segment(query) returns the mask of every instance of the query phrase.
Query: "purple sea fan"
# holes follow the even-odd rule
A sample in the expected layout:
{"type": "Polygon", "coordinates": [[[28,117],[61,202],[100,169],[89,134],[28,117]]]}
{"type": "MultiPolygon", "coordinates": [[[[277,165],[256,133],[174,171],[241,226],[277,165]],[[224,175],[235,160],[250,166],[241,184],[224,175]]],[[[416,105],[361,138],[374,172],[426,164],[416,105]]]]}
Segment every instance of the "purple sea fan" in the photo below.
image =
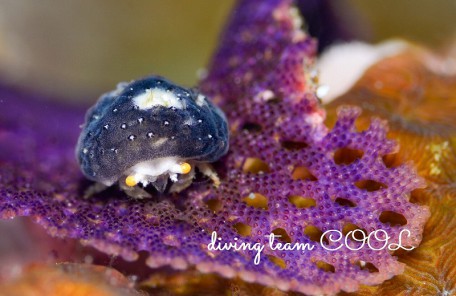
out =
{"type": "MultiPolygon", "coordinates": [[[[353,126],[360,109],[347,107],[339,109],[339,120],[330,132],[323,124],[325,114],[313,92],[312,64],[315,52],[315,42],[300,30],[300,19],[291,2],[284,0],[243,0],[237,5],[206,77],[200,84],[201,91],[217,102],[226,113],[231,127],[230,152],[217,166],[223,182],[219,188],[195,184],[184,192],[159,199],[129,200],[120,192],[113,190],[89,200],[82,199],[82,192],[86,186],[73,158],[73,151],[83,113],[51,106],[47,108],[29,103],[5,92],[1,95],[10,111],[0,117],[0,213],[3,219],[21,215],[31,216],[53,235],[78,239],[107,253],[119,255],[128,260],[135,260],[142,249],[150,254],[146,263],[151,267],[169,265],[179,270],[194,266],[201,272],[215,272],[226,277],[238,276],[247,281],[314,295],[356,290],[359,284],[377,284],[403,271],[403,266],[385,249],[375,250],[358,242],[350,241],[350,246],[360,248],[356,252],[344,247],[330,252],[322,246],[334,249],[339,245],[320,235],[327,230],[338,230],[345,234],[350,230],[359,229],[358,233],[384,229],[391,238],[390,243],[398,243],[401,231],[407,229],[412,235],[402,237],[402,246],[418,246],[424,224],[429,214],[427,208],[409,203],[410,191],[425,184],[409,164],[389,169],[382,161],[382,156],[395,152],[398,148],[394,141],[386,139],[386,123],[374,118],[368,130],[357,132],[353,126]],[[255,264],[256,251],[209,251],[208,246],[213,230],[224,241],[267,244],[270,232],[280,235],[279,241],[291,243],[300,242],[315,246],[312,251],[282,251],[265,248],[260,255],[260,264],[255,264]]],[[[371,242],[374,248],[380,249],[382,242],[371,242]]]]}

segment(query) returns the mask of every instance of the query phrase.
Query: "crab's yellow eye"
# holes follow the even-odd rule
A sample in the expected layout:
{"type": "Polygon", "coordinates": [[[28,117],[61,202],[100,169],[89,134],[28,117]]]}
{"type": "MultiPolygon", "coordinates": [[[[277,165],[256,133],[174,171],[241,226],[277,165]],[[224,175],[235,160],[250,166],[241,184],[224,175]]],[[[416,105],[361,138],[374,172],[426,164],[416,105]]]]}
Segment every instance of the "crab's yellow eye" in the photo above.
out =
{"type": "Polygon", "coordinates": [[[125,181],[126,185],[130,187],[132,187],[136,185],[137,185],[138,182],[137,181],[135,177],[136,176],[131,175],[129,176],[125,179],[125,181]]]}
{"type": "Polygon", "coordinates": [[[180,165],[182,173],[183,174],[188,174],[191,170],[192,169],[190,164],[185,162],[180,165]]]}

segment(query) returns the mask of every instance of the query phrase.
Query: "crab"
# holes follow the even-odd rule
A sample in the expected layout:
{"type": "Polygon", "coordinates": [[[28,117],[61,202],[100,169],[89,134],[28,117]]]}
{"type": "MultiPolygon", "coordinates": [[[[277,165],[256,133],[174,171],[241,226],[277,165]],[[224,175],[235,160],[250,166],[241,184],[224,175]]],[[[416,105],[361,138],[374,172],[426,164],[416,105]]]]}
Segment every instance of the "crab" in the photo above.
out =
{"type": "Polygon", "coordinates": [[[190,186],[194,178],[196,168],[211,179],[216,187],[221,183],[211,164],[227,153],[229,146],[229,134],[227,121],[224,113],[204,95],[196,89],[190,89],[179,86],[161,76],[149,76],[132,82],[118,84],[116,89],[101,96],[94,106],[88,110],[76,148],[76,156],[82,172],[87,178],[97,183],[85,193],[89,196],[118,182],[121,189],[133,198],[143,198],[152,196],[144,189],[151,184],[159,192],[179,192],[190,186]]]}

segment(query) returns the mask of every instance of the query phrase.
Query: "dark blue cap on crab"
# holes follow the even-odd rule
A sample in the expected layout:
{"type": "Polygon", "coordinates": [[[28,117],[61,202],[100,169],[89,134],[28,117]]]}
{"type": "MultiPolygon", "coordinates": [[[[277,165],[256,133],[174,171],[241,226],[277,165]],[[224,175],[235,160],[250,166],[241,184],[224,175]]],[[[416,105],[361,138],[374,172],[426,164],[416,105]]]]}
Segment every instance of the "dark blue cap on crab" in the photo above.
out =
{"type": "Polygon", "coordinates": [[[228,150],[229,131],[227,122],[223,112],[209,101],[205,96],[194,89],[189,89],[175,85],[167,79],[157,76],[151,76],[128,83],[120,83],[115,90],[102,95],[96,104],[88,110],[76,149],[77,158],[83,173],[87,178],[109,186],[115,182],[130,168],[139,163],[161,158],[171,157],[196,162],[214,162],[224,155],[228,150]]]}

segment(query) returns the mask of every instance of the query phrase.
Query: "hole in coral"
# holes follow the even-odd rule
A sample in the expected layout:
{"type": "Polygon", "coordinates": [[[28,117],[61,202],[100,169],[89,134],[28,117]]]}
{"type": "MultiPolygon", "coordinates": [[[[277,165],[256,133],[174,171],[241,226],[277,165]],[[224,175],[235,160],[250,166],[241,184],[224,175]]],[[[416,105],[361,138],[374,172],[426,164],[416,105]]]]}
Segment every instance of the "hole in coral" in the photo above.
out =
{"type": "Polygon", "coordinates": [[[335,201],[335,203],[339,204],[341,206],[352,207],[356,207],[356,203],[353,202],[347,199],[343,198],[336,198],[335,201]]]}
{"type": "Polygon", "coordinates": [[[286,267],[286,263],[283,259],[273,255],[267,255],[267,258],[273,263],[283,269],[287,268],[286,267]]]}
{"type": "Polygon", "coordinates": [[[400,157],[399,153],[393,153],[391,154],[383,155],[382,160],[384,164],[387,168],[394,168],[399,166],[403,164],[404,162],[402,158],[400,157]]]}
{"type": "Polygon", "coordinates": [[[392,226],[398,226],[398,225],[402,226],[407,224],[407,219],[401,214],[391,211],[383,211],[380,216],[379,219],[382,223],[386,224],[390,224],[392,226]]]}
{"type": "Polygon", "coordinates": [[[282,141],[281,143],[282,147],[288,150],[294,151],[303,149],[308,147],[308,144],[304,142],[298,141],[282,141]]]}
{"type": "Polygon", "coordinates": [[[354,125],[357,132],[362,132],[368,130],[369,127],[371,122],[370,117],[359,117],[355,120],[354,125]]]}
{"type": "Polygon", "coordinates": [[[320,243],[321,239],[326,245],[330,243],[326,237],[324,237],[322,239],[323,233],[320,229],[313,225],[307,225],[304,230],[304,234],[308,236],[310,240],[320,243]]]}
{"type": "Polygon", "coordinates": [[[306,167],[302,166],[294,168],[294,169],[292,173],[292,179],[295,180],[299,180],[316,181],[318,180],[306,167]]]}
{"type": "Polygon", "coordinates": [[[312,198],[307,198],[296,195],[292,195],[288,197],[289,201],[298,208],[307,208],[316,206],[316,201],[312,198]]]}
{"type": "Polygon", "coordinates": [[[407,245],[405,246],[402,247],[404,248],[399,248],[398,250],[390,251],[390,254],[393,256],[398,257],[398,261],[404,263],[408,264],[407,257],[413,254],[413,251],[414,253],[416,249],[413,248],[413,246],[407,245]]]}
{"type": "Polygon", "coordinates": [[[387,185],[383,183],[377,181],[371,180],[363,180],[355,182],[355,186],[356,186],[361,189],[365,190],[369,192],[377,191],[381,189],[387,188],[387,185]]]}
{"type": "Polygon", "coordinates": [[[315,263],[318,268],[326,272],[336,273],[335,272],[335,267],[332,265],[323,261],[319,260],[315,263]]]}
{"type": "Polygon", "coordinates": [[[349,238],[351,239],[355,238],[356,241],[360,241],[368,237],[367,231],[352,223],[345,223],[342,229],[342,234],[345,236],[347,236],[350,231],[352,231],[352,233],[350,233],[349,238]],[[359,231],[354,231],[356,230],[361,230],[359,231]]]}
{"type": "Polygon", "coordinates": [[[251,122],[247,122],[242,125],[241,129],[249,132],[256,133],[261,132],[263,128],[262,127],[262,126],[256,123],[251,122]]]}
{"type": "Polygon", "coordinates": [[[346,165],[350,164],[362,158],[364,154],[365,153],[361,150],[348,148],[349,147],[345,147],[339,149],[335,151],[334,156],[334,162],[339,165],[343,164],[346,165]]]}
{"type": "Polygon", "coordinates": [[[426,200],[427,200],[426,191],[423,189],[416,189],[412,191],[411,192],[409,201],[412,203],[425,204],[426,200]]]}
{"type": "Polygon", "coordinates": [[[267,101],[268,104],[277,104],[281,102],[281,99],[278,97],[274,97],[268,100],[267,101]]]}
{"type": "MultiPolygon", "coordinates": [[[[324,124],[330,131],[334,129],[336,123],[338,118],[337,117],[334,106],[332,108],[328,108],[327,111],[326,117],[324,121],[324,124]]],[[[329,105],[331,105],[330,103],[329,105]]]]}
{"type": "Polygon", "coordinates": [[[234,225],[234,227],[238,233],[242,236],[250,236],[251,232],[251,227],[248,225],[244,223],[239,222],[234,225]]]}
{"type": "Polygon", "coordinates": [[[222,207],[222,202],[218,199],[210,199],[205,202],[209,209],[213,211],[214,212],[218,212],[222,207]]]}
{"type": "Polygon", "coordinates": [[[379,272],[378,268],[373,264],[369,262],[361,261],[363,260],[359,260],[354,264],[357,265],[362,270],[366,270],[370,273],[374,273],[379,272]]]}
{"type": "Polygon", "coordinates": [[[250,193],[250,194],[242,200],[248,205],[253,207],[258,208],[268,209],[268,198],[258,193],[250,193]]]}
{"type": "Polygon", "coordinates": [[[292,241],[290,237],[286,231],[285,229],[281,228],[277,228],[272,231],[272,232],[276,237],[276,239],[281,241],[285,243],[291,243],[292,241]]]}
{"type": "Polygon", "coordinates": [[[251,173],[255,174],[266,173],[270,171],[268,164],[262,161],[261,159],[257,158],[247,158],[244,163],[243,167],[243,171],[246,173],[251,173]]]}

